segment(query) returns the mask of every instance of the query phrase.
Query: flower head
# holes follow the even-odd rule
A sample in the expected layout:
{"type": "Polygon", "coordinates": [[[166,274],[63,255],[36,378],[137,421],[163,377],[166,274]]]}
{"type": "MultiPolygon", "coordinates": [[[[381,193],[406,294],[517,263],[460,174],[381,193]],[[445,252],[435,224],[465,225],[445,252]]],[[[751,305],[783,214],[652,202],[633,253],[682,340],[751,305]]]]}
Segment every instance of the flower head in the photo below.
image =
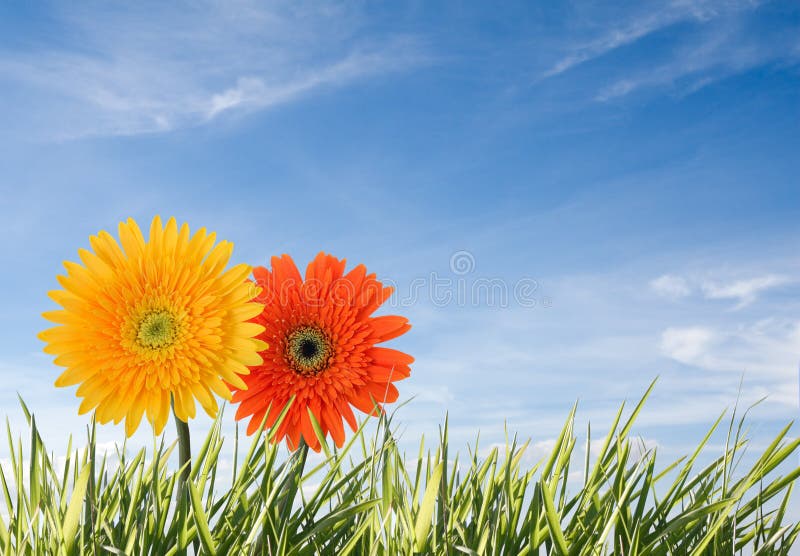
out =
{"type": "Polygon", "coordinates": [[[77,395],[83,399],[78,413],[94,410],[100,423],[125,421],[126,435],[132,435],[145,413],[158,435],[168,419],[171,403],[178,418],[185,421],[195,416],[195,399],[211,417],[219,410],[214,394],[230,400],[231,394],[226,382],[239,388],[247,388],[240,375],[249,373],[247,366],[261,363],[258,352],[267,346],[255,337],[265,328],[248,320],[261,313],[262,305],[251,301],[257,292],[247,279],[252,268],[244,263],[225,270],[234,246],[226,241],[215,244],[215,235],[202,229],[191,236],[187,223],[179,228],[172,217],[164,227],[159,217],[154,218],[146,241],[133,218],[119,224],[119,243],[104,230],[89,239],[93,251],[79,249],[81,264],[65,261],[66,275],[57,278],[63,288],[48,293],[64,309],[43,313],[45,318],[58,324],[38,336],[47,343],[44,351],[57,356],[54,363],[67,368],[54,383],[60,387],[78,384],[77,395]]]}
{"type": "Polygon", "coordinates": [[[251,367],[250,375],[243,377],[247,390],[234,388],[233,401],[240,403],[236,415],[237,419],[249,417],[248,435],[254,433],[266,419],[266,426],[273,426],[288,402],[294,399],[285,417],[276,430],[275,442],[285,438],[290,449],[298,448],[301,436],[312,449],[319,451],[321,447],[309,416],[311,412],[325,435],[330,434],[337,446],[342,446],[345,436],[342,418],[355,430],[357,425],[351,406],[371,415],[381,410],[381,403],[397,401],[398,391],[393,383],[409,376],[413,358],[402,352],[375,345],[401,335],[410,329],[407,319],[399,316],[371,316],[391,294],[392,288],[384,286],[360,264],[344,275],[346,261],[321,253],[308,266],[304,280],[289,255],[272,258],[272,270],[257,266],[252,273],[262,290],[257,300],[265,304],[263,312],[252,321],[266,327],[260,338],[269,343],[269,348],[261,353],[264,363],[251,367]]]}

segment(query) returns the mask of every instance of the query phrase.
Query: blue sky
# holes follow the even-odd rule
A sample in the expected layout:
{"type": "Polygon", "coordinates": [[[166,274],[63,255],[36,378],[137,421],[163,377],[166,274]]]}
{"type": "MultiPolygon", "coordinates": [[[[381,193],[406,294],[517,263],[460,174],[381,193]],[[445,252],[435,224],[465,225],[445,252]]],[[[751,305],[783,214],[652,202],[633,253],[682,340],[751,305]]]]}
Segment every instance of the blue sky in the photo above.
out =
{"type": "MultiPolygon", "coordinates": [[[[755,446],[797,414],[800,352],[800,156],[800,8],[794,2],[728,2],[529,3],[486,8],[466,3],[268,4],[229,2],[162,3],[2,3],[0,12],[0,216],[6,230],[0,242],[0,369],[2,410],[19,423],[16,390],[29,402],[53,443],[85,428],[72,390],[52,387],[57,372],[36,337],[63,259],[73,260],[91,235],[130,216],[147,223],[155,213],[211,228],[236,244],[234,259],[258,264],[287,251],[303,266],[319,249],[362,263],[399,287],[390,310],[409,316],[415,328],[394,344],[418,358],[401,394],[416,398],[397,415],[409,446],[449,414],[453,440],[463,448],[480,428],[487,443],[501,441],[505,425],[544,450],[577,398],[581,417],[600,432],[620,402],[637,398],[655,376],[661,378],[637,432],[670,457],[688,450],[721,411],[735,403],[743,375],[742,404],[767,396],[751,418],[755,446]],[[439,303],[425,292],[433,280],[448,280],[451,293],[485,284],[534,285],[523,303],[511,296],[506,306],[479,298],[439,303]],[[455,273],[450,261],[461,251],[468,268],[455,273]]],[[[104,442],[122,438],[122,427],[102,429],[104,442]]]]}

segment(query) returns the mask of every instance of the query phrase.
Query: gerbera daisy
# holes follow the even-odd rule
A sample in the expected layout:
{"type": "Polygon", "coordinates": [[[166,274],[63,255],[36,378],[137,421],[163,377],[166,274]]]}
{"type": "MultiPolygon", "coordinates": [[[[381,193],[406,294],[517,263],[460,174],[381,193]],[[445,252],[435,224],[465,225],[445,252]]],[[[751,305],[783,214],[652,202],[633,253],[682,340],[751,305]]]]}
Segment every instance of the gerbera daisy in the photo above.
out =
{"type": "Polygon", "coordinates": [[[157,435],[163,430],[173,403],[176,417],[184,422],[195,416],[195,398],[209,415],[215,416],[219,408],[213,393],[230,400],[231,393],[225,382],[246,389],[240,376],[249,373],[247,366],[262,362],[258,352],[267,346],[255,338],[264,327],[248,321],[261,312],[262,306],[252,300],[257,291],[247,278],[252,268],[244,263],[224,271],[234,246],[225,240],[215,245],[215,234],[201,229],[191,237],[187,223],[179,229],[173,217],[163,226],[160,217],[154,217],[147,242],[133,218],[119,224],[119,243],[104,230],[89,239],[93,251],[79,249],[81,263],[65,262],[66,276],[57,276],[62,288],[48,293],[64,309],[43,313],[45,318],[60,325],[40,333],[39,337],[47,343],[44,351],[57,356],[54,363],[67,368],[54,383],[60,387],[79,384],[76,395],[82,398],[79,414],[95,410],[99,423],[125,421],[126,435],[134,434],[145,412],[157,435]]]}
{"type": "Polygon", "coordinates": [[[251,416],[247,432],[253,434],[266,419],[266,426],[272,426],[289,401],[294,400],[274,436],[276,443],[285,437],[290,450],[298,447],[301,436],[312,449],[319,451],[321,447],[309,416],[309,409],[326,436],[329,432],[337,446],[342,446],[345,436],[342,418],[355,430],[357,425],[351,406],[372,416],[382,409],[381,403],[396,401],[399,393],[393,382],[409,377],[413,358],[402,352],[375,345],[401,335],[410,329],[407,319],[400,316],[370,316],[391,294],[393,288],[384,286],[360,264],[344,275],[346,261],[321,253],[308,265],[304,281],[289,255],[271,258],[272,270],[257,266],[253,272],[256,282],[262,289],[257,301],[265,303],[264,311],[252,321],[266,328],[260,337],[270,345],[262,354],[263,364],[251,367],[251,373],[243,378],[248,390],[234,388],[233,401],[240,403],[236,415],[237,420],[251,416]]]}

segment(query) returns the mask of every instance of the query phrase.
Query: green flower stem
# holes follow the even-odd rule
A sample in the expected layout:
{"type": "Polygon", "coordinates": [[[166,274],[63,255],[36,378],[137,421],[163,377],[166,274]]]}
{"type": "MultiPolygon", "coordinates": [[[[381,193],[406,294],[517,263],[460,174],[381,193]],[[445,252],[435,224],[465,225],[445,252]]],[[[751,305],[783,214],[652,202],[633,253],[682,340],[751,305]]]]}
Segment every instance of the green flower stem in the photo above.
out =
{"type": "Polygon", "coordinates": [[[182,492],[191,472],[191,457],[190,434],[188,423],[180,419],[174,412],[174,406],[173,411],[178,439],[179,445],[179,465],[182,470],[178,478],[178,491],[182,492]]]}

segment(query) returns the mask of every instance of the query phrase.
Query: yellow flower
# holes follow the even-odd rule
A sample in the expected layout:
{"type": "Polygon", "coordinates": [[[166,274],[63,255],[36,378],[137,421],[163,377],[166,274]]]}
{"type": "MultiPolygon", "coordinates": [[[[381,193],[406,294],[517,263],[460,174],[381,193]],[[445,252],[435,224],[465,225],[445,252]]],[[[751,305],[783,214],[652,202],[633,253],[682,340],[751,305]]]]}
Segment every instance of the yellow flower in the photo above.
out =
{"type": "Polygon", "coordinates": [[[99,423],[125,421],[126,435],[134,434],[145,412],[157,435],[164,429],[173,402],[175,415],[184,422],[195,416],[195,398],[209,415],[215,416],[219,408],[213,393],[230,400],[230,387],[247,388],[240,376],[250,373],[247,365],[261,364],[259,353],[268,346],[256,338],[265,328],[247,321],[261,313],[263,306],[251,301],[258,292],[247,279],[252,268],[244,263],[224,271],[234,246],[225,240],[214,246],[216,234],[200,229],[191,238],[187,223],[179,229],[173,217],[163,226],[160,217],[154,217],[147,242],[133,218],[119,224],[119,243],[104,230],[89,239],[93,251],[79,249],[81,263],[64,262],[68,274],[57,278],[63,289],[49,292],[49,296],[64,308],[42,314],[45,318],[60,325],[40,333],[39,337],[48,344],[43,351],[57,356],[54,363],[67,368],[54,383],[60,387],[79,384],[76,395],[83,398],[79,411],[80,415],[95,409],[99,423]]]}

